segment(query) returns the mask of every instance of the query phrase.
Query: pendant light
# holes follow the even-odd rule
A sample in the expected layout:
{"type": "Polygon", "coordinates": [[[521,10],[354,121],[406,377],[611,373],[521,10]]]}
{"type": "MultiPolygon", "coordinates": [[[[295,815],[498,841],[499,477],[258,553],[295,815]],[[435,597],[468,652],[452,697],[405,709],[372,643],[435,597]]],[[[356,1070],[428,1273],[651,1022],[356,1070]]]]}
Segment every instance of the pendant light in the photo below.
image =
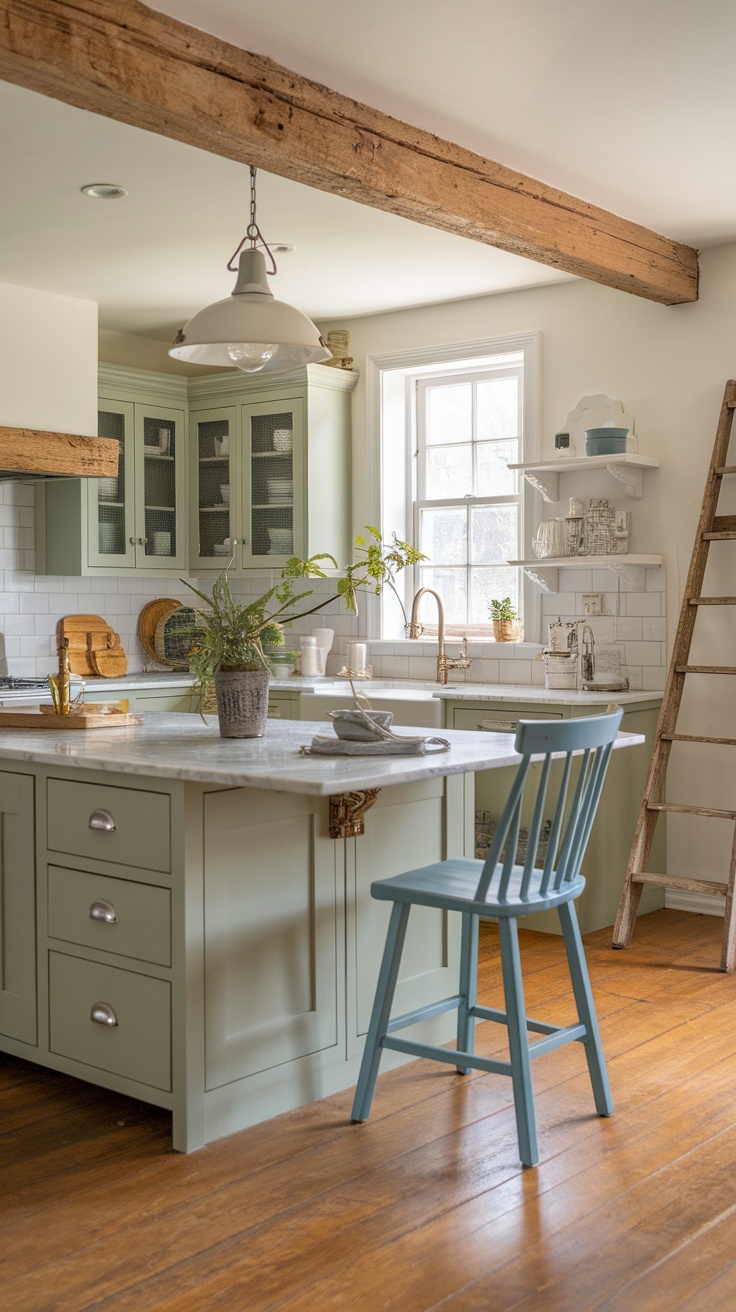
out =
{"type": "Polygon", "coordinates": [[[315,363],[331,359],[331,354],[317,328],[306,315],[283,302],[275,300],[267,284],[267,273],[276,274],[275,260],[258,227],[256,220],[256,168],[250,166],[250,221],[246,234],[228,263],[228,268],[236,272],[235,259],[240,256],[236,283],[230,296],[207,307],[195,314],[178,334],[168,355],[187,362],[222,367],[235,366],[247,374],[285,372],[307,363],[315,363]],[[268,252],[272,267],[267,271],[265,258],[257,243],[268,252]]]}

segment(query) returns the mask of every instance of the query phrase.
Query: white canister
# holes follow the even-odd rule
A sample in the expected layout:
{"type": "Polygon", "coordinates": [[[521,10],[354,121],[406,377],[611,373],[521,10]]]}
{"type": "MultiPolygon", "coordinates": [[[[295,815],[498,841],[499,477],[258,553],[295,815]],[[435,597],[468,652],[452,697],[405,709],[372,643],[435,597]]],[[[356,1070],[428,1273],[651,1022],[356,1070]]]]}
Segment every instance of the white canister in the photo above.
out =
{"type": "Polygon", "coordinates": [[[290,453],[293,448],[293,432],[289,429],[279,429],[274,431],[273,436],[273,446],[275,451],[284,454],[290,453]]]}
{"type": "Polygon", "coordinates": [[[309,635],[300,637],[301,661],[301,675],[308,677],[319,676],[319,654],[316,640],[314,636],[309,635]]]}
{"type": "Polygon", "coordinates": [[[365,676],[367,673],[367,659],[368,651],[367,644],[363,642],[347,642],[346,664],[348,669],[351,670],[356,677],[365,676]]]}
{"type": "Polygon", "coordinates": [[[321,676],[326,674],[326,663],[334,638],[334,630],[327,628],[320,628],[312,631],[312,635],[316,641],[318,657],[318,672],[321,676]]]}

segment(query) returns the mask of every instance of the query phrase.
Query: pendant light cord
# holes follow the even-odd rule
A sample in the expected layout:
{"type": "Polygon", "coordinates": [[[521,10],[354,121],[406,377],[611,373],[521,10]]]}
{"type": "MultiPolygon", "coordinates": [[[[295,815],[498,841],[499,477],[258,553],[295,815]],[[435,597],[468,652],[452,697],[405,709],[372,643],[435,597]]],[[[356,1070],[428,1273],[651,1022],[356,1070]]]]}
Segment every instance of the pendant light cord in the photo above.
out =
{"type": "Polygon", "coordinates": [[[228,262],[227,269],[233,272],[238,272],[238,267],[235,262],[246,243],[249,242],[253,250],[259,243],[267,253],[271,262],[271,268],[266,270],[269,275],[277,274],[277,266],[273,253],[265,240],[256,220],[256,169],[252,164],[249,168],[250,174],[250,220],[246,233],[228,262]]]}

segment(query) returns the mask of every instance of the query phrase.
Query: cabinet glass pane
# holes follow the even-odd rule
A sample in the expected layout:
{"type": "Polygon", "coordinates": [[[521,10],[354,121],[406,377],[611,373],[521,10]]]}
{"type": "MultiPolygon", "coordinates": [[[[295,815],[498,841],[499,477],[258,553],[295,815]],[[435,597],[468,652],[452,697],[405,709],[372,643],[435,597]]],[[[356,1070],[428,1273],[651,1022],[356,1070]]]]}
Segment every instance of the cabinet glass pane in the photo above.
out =
{"type": "Polygon", "coordinates": [[[231,553],[230,540],[230,467],[229,463],[230,447],[230,423],[227,417],[197,422],[198,485],[198,529],[199,541],[198,552],[200,557],[229,557],[231,553]]]}
{"type": "Polygon", "coordinates": [[[100,437],[116,440],[119,446],[119,457],[118,476],[97,479],[98,535],[98,547],[101,555],[118,556],[125,554],[125,415],[117,413],[101,411],[98,415],[98,432],[100,437]]]}
{"type": "Polygon", "coordinates": [[[251,473],[251,532],[252,554],[256,556],[279,556],[292,555],[294,548],[293,504],[294,499],[293,430],[293,413],[287,412],[251,416],[251,431],[250,455],[251,473]]]}
{"type": "Polygon", "coordinates": [[[145,556],[174,557],[177,549],[176,536],[176,489],[175,474],[177,455],[177,441],[176,422],[172,419],[163,420],[144,416],[144,444],[145,556]]]}

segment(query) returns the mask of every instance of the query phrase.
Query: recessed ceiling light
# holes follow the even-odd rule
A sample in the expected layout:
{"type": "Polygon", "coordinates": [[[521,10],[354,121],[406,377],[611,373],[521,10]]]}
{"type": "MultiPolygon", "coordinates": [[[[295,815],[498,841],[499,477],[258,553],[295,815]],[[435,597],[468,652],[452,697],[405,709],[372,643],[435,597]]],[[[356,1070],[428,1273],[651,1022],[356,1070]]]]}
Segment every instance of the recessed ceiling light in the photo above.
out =
{"type": "Polygon", "coordinates": [[[93,198],[108,200],[122,198],[128,194],[124,188],[116,184],[106,183],[85,184],[81,189],[82,193],[93,198]]]}
{"type": "MultiPolygon", "coordinates": [[[[292,253],[295,249],[295,245],[284,242],[269,242],[269,249],[276,254],[292,253]]],[[[256,243],[261,247],[262,243],[256,243]]]]}

